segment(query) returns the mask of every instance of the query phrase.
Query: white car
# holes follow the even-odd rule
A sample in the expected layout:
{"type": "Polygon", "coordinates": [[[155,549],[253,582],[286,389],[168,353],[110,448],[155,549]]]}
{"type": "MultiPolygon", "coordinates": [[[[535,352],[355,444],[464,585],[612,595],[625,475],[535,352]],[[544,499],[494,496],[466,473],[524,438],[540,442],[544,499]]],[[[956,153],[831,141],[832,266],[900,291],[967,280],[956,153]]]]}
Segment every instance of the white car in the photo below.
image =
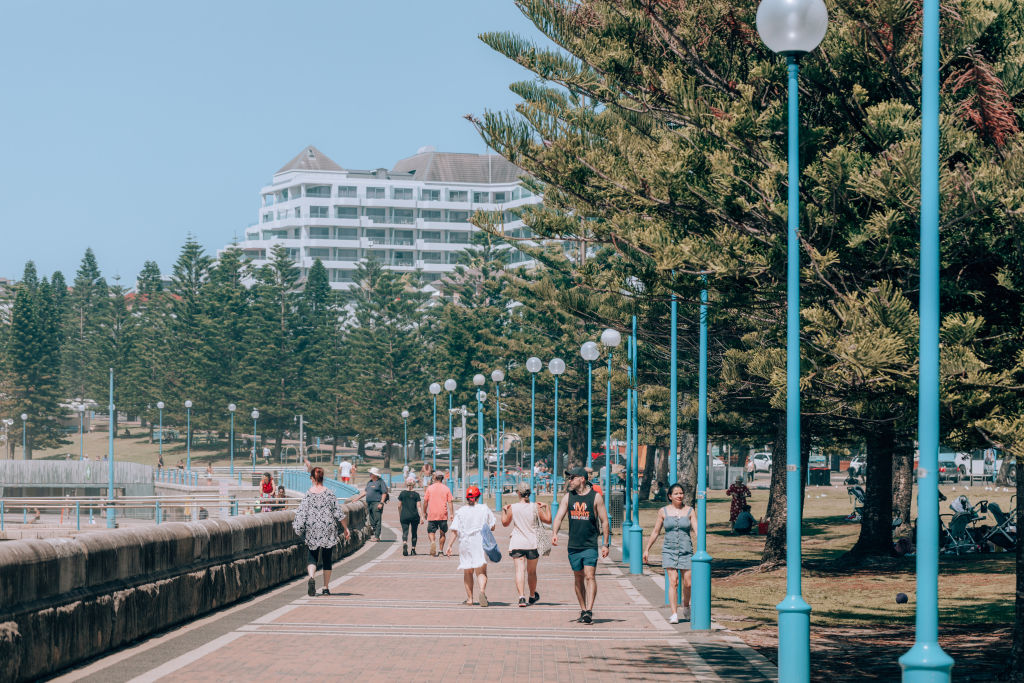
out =
{"type": "Polygon", "coordinates": [[[765,452],[760,452],[753,454],[752,459],[753,459],[755,472],[770,472],[772,464],[772,457],[771,453],[765,452]]]}

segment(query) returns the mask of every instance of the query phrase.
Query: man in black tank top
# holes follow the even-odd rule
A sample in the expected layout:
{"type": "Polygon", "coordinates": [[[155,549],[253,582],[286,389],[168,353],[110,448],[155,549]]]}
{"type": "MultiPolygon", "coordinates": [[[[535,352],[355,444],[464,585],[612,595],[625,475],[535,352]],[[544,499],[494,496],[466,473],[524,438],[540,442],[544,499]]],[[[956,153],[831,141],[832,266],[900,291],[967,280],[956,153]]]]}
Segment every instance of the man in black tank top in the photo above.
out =
{"type": "Polygon", "coordinates": [[[552,545],[558,545],[558,532],[564,517],[569,516],[568,552],[570,564],[574,574],[575,590],[581,610],[578,623],[592,623],[592,612],[597,593],[596,570],[599,552],[602,558],[609,555],[610,531],[606,510],[602,496],[591,487],[586,470],[580,466],[568,471],[568,492],[562,498],[557,516],[553,523],[552,545]],[[605,538],[599,549],[599,535],[605,538]]]}

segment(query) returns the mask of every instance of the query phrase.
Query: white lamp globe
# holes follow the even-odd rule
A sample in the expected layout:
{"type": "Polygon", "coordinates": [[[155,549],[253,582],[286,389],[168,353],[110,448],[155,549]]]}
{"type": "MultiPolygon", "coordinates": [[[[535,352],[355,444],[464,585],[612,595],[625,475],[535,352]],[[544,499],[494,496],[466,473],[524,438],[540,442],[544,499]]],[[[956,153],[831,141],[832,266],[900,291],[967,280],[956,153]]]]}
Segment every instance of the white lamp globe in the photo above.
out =
{"type": "Polygon", "coordinates": [[[611,348],[616,348],[621,342],[621,335],[616,329],[608,328],[602,332],[600,340],[602,345],[611,348]]]}
{"type": "Polygon", "coordinates": [[[789,55],[799,55],[813,51],[820,43],[826,34],[828,23],[828,13],[824,0],[763,0],[758,7],[756,15],[756,24],[759,35],[768,48],[777,53],[789,55]]]}
{"type": "Polygon", "coordinates": [[[504,380],[505,376],[504,372],[499,369],[495,369],[491,374],[491,378],[493,382],[498,383],[502,382],[504,380]]]}
{"type": "Polygon", "coordinates": [[[156,404],[158,408],[158,409],[163,410],[165,406],[164,402],[160,401],[156,404]]]}
{"type": "Polygon", "coordinates": [[[449,392],[453,392],[457,386],[455,379],[447,379],[444,383],[444,389],[449,392]]]}
{"type": "Polygon", "coordinates": [[[481,386],[485,384],[486,380],[485,376],[482,374],[476,374],[473,378],[473,384],[477,386],[481,386]]]}
{"type": "Polygon", "coordinates": [[[542,361],[536,357],[530,357],[526,362],[526,367],[529,372],[534,373],[538,372],[542,369],[543,365],[542,361]]]}
{"type": "Polygon", "coordinates": [[[441,385],[435,382],[429,385],[429,392],[434,395],[440,394],[441,389],[441,385]]]}
{"type": "Polygon", "coordinates": [[[191,400],[186,400],[184,404],[186,408],[191,408],[193,404],[191,400]]]}
{"type": "Polygon", "coordinates": [[[598,358],[599,354],[599,350],[597,344],[592,341],[587,341],[581,346],[580,353],[582,358],[588,361],[592,361],[598,358]]]}
{"type": "Polygon", "coordinates": [[[230,412],[235,412],[237,408],[235,404],[231,402],[228,406],[229,413],[230,412]]]}
{"type": "Polygon", "coordinates": [[[548,366],[549,372],[553,375],[560,375],[564,373],[565,369],[565,364],[563,360],[559,358],[554,358],[549,362],[548,366]]]}
{"type": "Polygon", "coordinates": [[[259,411],[254,409],[251,414],[252,419],[258,419],[260,415],[259,411]]]}
{"type": "Polygon", "coordinates": [[[488,394],[484,391],[481,390],[477,392],[477,400],[482,403],[486,401],[487,395],[488,394]]]}
{"type": "Polygon", "coordinates": [[[20,418],[23,422],[27,420],[27,416],[28,417],[26,413],[22,413],[20,416],[20,418]]]}
{"type": "Polygon", "coordinates": [[[76,410],[81,413],[84,413],[85,409],[85,405],[80,403],[76,405],[76,410]]]}
{"type": "Polygon", "coordinates": [[[403,410],[401,413],[401,417],[406,420],[409,416],[409,412],[407,410],[403,410]]]}

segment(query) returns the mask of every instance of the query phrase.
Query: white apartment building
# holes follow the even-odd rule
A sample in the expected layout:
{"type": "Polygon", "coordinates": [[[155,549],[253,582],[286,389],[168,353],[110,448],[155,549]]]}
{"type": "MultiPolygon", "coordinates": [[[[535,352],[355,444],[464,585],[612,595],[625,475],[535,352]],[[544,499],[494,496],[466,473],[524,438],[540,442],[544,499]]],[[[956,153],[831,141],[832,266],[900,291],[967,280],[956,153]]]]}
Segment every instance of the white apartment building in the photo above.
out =
{"type": "MultiPolygon", "coordinates": [[[[258,265],[265,262],[274,244],[285,247],[305,274],[318,257],[327,268],[333,288],[351,287],[359,261],[376,260],[396,271],[422,271],[424,283],[433,282],[455,268],[458,253],[469,246],[471,232],[478,230],[468,220],[478,210],[504,211],[506,233],[515,237],[530,237],[529,232],[510,210],[541,199],[520,186],[518,179],[524,172],[500,156],[441,152],[426,146],[390,169],[356,170],[344,169],[311,145],[275,173],[271,184],[261,190],[258,224],[249,227],[239,246],[247,259],[258,265]]],[[[527,259],[518,249],[511,260],[520,263],[527,259]]]]}

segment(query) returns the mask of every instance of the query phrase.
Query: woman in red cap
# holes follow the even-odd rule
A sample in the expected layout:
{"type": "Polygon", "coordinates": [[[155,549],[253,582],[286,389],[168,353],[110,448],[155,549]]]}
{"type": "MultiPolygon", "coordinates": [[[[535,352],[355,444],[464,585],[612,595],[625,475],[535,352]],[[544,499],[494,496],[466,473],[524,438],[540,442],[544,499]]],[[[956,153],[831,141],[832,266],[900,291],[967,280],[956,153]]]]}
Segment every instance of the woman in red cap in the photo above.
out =
{"type": "Polygon", "coordinates": [[[484,526],[494,529],[496,524],[496,518],[490,509],[486,506],[477,505],[481,495],[479,488],[473,484],[466,489],[467,504],[456,511],[450,530],[451,541],[445,553],[448,557],[456,540],[460,535],[459,567],[464,573],[464,583],[467,595],[466,605],[473,605],[474,575],[479,586],[479,604],[485,608],[488,604],[485,592],[487,581],[487,560],[483,547],[481,531],[484,526]]]}

